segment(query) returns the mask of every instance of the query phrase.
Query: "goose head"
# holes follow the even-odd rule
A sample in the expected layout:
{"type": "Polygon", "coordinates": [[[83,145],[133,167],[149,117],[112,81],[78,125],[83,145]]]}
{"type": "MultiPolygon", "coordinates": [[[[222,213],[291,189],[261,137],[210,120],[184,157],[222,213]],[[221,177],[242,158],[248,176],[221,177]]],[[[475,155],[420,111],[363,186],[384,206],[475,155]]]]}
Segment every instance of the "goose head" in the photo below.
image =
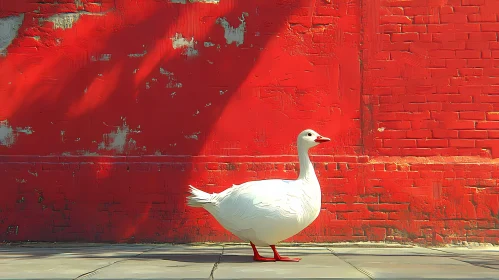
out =
{"type": "Polygon", "coordinates": [[[318,133],[311,129],[306,129],[299,134],[298,137],[297,143],[299,148],[303,148],[307,149],[307,150],[320,144],[326,142],[330,141],[330,139],[326,137],[322,136],[318,133]]]}

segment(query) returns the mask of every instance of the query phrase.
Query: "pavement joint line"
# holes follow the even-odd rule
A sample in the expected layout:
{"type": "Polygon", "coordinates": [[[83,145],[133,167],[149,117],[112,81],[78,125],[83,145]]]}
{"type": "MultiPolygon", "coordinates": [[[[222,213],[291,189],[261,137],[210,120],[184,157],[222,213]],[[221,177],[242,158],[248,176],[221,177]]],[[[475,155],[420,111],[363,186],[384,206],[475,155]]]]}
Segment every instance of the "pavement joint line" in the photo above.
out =
{"type": "Polygon", "coordinates": [[[214,264],[209,277],[209,280],[215,280],[214,275],[215,270],[219,267],[218,266],[222,259],[224,252],[225,246],[222,246],[222,252],[220,254],[218,259],[214,264]]]}
{"type": "Polygon", "coordinates": [[[125,258],[126,259],[118,260],[116,261],[95,269],[89,272],[86,273],[85,272],[72,280],[83,279],[90,276],[95,275],[98,271],[111,266],[115,264],[123,262],[139,256],[145,253],[152,251],[152,250],[166,246],[167,245],[162,245],[164,246],[155,246],[151,248],[133,256],[125,258]]]}
{"type": "Polygon", "coordinates": [[[363,269],[356,266],[350,262],[342,258],[337,254],[336,254],[334,250],[330,248],[327,248],[332,254],[344,262],[348,264],[367,277],[372,280],[375,280],[374,276],[373,276],[367,271],[363,269]]]}
{"type": "Polygon", "coordinates": [[[498,270],[497,268],[491,267],[487,265],[482,264],[478,264],[459,259],[456,257],[460,257],[460,255],[452,252],[448,252],[435,248],[428,248],[428,249],[436,251],[441,252],[448,254],[451,259],[461,262],[469,264],[475,266],[490,269],[494,270],[498,270]]]}

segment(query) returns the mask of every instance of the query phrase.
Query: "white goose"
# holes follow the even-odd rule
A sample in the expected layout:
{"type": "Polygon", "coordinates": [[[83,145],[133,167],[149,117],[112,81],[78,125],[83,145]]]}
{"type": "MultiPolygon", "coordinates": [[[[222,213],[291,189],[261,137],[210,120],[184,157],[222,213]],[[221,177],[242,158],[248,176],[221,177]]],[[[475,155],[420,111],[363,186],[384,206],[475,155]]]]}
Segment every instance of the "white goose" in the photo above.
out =
{"type": "Polygon", "coordinates": [[[220,193],[209,194],[190,186],[191,195],[187,198],[189,207],[202,207],[212,214],[223,227],[244,241],[249,241],[252,247],[255,261],[299,261],[299,258],[281,257],[275,249],[275,244],[295,235],[312,223],[318,217],[321,207],[321,191],[320,186],[308,154],[309,149],[323,142],[331,141],[329,138],[323,137],[311,129],[307,129],[299,134],[297,141],[300,170],[298,180],[281,180],[277,179],[246,182],[240,185],[234,185],[220,193]],[[255,246],[270,246],[274,253],[274,258],[266,258],[261,256],[255,246]]]}

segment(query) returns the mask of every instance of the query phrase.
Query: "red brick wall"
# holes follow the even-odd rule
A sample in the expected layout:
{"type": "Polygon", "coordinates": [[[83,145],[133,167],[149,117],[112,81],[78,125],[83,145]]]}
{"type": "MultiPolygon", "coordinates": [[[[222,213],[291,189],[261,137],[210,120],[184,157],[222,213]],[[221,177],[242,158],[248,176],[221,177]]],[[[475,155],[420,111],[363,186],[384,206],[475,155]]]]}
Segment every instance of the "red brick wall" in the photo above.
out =
{"type": "Polygon", "coordinates": [[[0,60],[0,229],[0,241],[20,241],[175,242],[236,240],[203,210],[186,208],[185,199],[188,183],[212,193],[249,180],[297,177],[295,137],[306,126],[334,139],[312,151],[323,192],[323,209],[317,221],[291,240],[302,242],[367,241],[405,241],[421,243],[446,243],[470,241],[499,243],[499,195],[496,139],[495,98],[495,59],[497,12],[499,5],[491,1],[310,1],[223,1],[218,4],[200,3],[179,4],[166,1],[76,1],[12,2],[0,0],[0,17],[24,15],[21,26],[0,60]],[[245,23],[244,43],[229,43],[224,33],[223,18],[235,29],[245,23]],[[173,42],[188,44],[193,37],[192,48],[174,48],[173,42]],[[174,39],[178,32],[187,40],[174,39]]]}

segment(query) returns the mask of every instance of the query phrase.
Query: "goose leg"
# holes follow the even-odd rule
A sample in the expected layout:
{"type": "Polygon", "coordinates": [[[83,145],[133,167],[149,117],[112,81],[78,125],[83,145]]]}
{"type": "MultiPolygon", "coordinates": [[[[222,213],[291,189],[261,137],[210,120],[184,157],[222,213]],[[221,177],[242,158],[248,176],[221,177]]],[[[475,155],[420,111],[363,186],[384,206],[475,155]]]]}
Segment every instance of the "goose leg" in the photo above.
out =
{"type": "Polygon", "coordinates": [[[267,262],[275,262],[276,260],[277,259],[271,258],[262,257],[258,252],[255,246],[251,241],[250,243],[253,250],[254,255],[253,257],[254,261],[267,262]]]}
{"type": "Polygon", "coordinates": [[[270,245],[274,253],[274,257],[276,261],[285,261],[294,262],[298,262],[302,259],[300,258],[296,258],[284,257],[280,256],[275,247],[275,245],[270,245]]]}

